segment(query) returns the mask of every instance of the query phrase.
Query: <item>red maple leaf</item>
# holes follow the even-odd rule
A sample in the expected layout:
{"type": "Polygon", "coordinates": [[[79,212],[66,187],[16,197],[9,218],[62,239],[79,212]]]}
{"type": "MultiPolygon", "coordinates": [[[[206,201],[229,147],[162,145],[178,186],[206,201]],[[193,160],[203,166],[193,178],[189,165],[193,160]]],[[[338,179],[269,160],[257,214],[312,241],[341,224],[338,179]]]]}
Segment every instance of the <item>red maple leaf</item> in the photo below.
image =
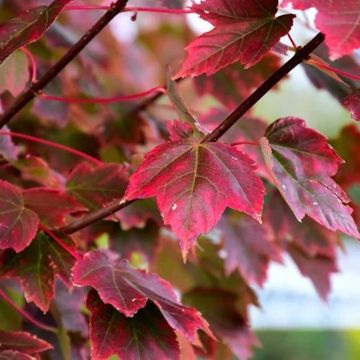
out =
{"type": "Polygon", "coordinates": [[[95,291],[91,290],[88,296],[87,305],[91,313],[90,322],[90,335],[93,360],[101,360],[106,359],[112,355],[117,354],[121,359],[132,360],[139,360],[180,359],[180,352],[175,333],[166,321],[159,310],[150,301],[144,308],[139,310],[133,317],[127,317],[118,311],[111,305],[103,303],[95,291]]]}
{"type": "Polygon", "coordinates": [[[331,177],[335,175],[342,160],[329,145],[324,136],[313,130],[306,127],[304,120],[292,117],[277,120],[267,128],[266,138],[260,140],[266,164],[275,184],[299,221],[304,218],[305,214],[332,231],[338,230],[353,237],[360,238],[356,224],[351,216],[352,210],[347,204],[350,200],[345,193],[331,177]]]}
{"type": "Polygon", "coordinates": [[[125,196],[128,200],[156,196],[158,205],[165,224],[169,224],[180,240],[180,245],[185,255],[189,251],[197,236],[210,230],[216,224],[226,207],[246,213],[260,221],[264,190],[263,184],[254,172],[255,166],[248,156],[237,150],[232,146],[220,143],[194,143],[190,141],[176,141],[163,144],[156,147],[147,154],[143,163],[132,176],[125,196]]]}
{"type": "Polygon", "coordinates": [[[260,1],[254,0],[208,0],[199,4],[194,4],[192,7],[201,17],[214,25],[214,29],[200,36],[187,46],[187,56],[176,77],[196,76],[204,73],[211,75],[226,66],[239,61],[246,69],[257,63],[291,28],[294,16],[288,15],[276,16],[278,2],[273,0],[260,1]]]}
{"type": "Polygon", "coordinates": [[[13,18],[6,23],[0,25],[0,63],[14,51],[19,48],[27,45],[39,39],[61,12],[67,3],[68,3],[72,0],[55,0],[48,6],[42,6],[31,9],[24,12],[17,17],[13,18]]]}
{"type": "Polygon", "coordinates": [[[132,317],[151,300],[158,308],[166,320],[172,328],[183,333],[190,341],[195,341],[197,329],[201,329],[210,334],[207,323],[195,309],[183,306],[179,303],[175,294],[170,284],[153,273],[147,273],[141,270],[134,269],[129,265],[127,260],[111,261],[105,253],[100,251],[94,251],[85,255],[83,259],[75,264],[73,271],[74,283],[83,286],[91,286],[96,289],[101,299],[105,304],[109,304],[127,317],[132,317]]]}
{"type": "Polygon", "coordinates": [[[360,48],[360,24],[359,20],[360,6],[360,0],[340,0],[336,1],[328,0],[284,0],[281,5],[286,5],[290,3],[296,8],[301,10],[315,7],[318,11],[315,21],[316,27],[326,35],[325,42],[329,48],[332,60],[334,60],[342,56],[349,54],[355,49],[360,48]]]}
{"type": "Polygon", "coordinates": [[[39,218],[35,212],[25,207],[24,199],[20,189],[13,185],[5,181],[0,180],[0,249],[6,249],[10,248],[15,250],[17,252],[21,251],[28,246],[35,236],[38,228],[39,218]]]}

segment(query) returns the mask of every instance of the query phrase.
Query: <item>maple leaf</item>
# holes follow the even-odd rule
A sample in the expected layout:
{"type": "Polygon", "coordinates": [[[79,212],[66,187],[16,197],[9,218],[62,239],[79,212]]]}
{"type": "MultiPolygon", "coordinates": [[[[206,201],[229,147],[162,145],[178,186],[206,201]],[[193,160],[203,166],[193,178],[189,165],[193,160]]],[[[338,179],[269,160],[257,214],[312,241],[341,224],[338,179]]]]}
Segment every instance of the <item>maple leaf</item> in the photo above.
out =
{"type": "Polygon", "coordinates": [[[23,190],[23,197],[26,208],[33,210],[38,216],[43,224],[50,227],[56,227],[64,225],[66,217],[72,214],[85,211],[86,209],[71,196],[61,191],[45,188],[31,188],[33,189],[23,190]]]}
{"type": "Polygon", "coordinates": [[[17,51],[10,55],[4,62],[0,64],[0,93],[8,91],[15,97],[19,95],[24,89],[29,80],[29,64],[27,56],[21,51],[17,51]]]}
{"type": "Polygon", "coordinates": [[[36,213],[25,207],[24,200],[20,189],[5,181],[0,180],[0,196],[1,200],[0,205],[0,249],[6,249],[10,248],[15,250],[18,253],[28,246],[35,236],[38,228],[39,219],[36,213]]]}
{"type": "Polygon", "coordinates": [[[231,110],[238,106],[240,103],[250,95],[252,91],[262,84],[269,76],[281,66],[280,57],[274,54],[267,54],[262,60],[262,61],[256,64],[250,69],[246,70],[238,63],[228,66],[214,74],[210,76],[202,75],[195,77],[193,80],[197,93],[201,96],[208,94],[214,96],[218,99],[231,110]]]}
{"type": "Polygon", "coordinates": [[[30,354],[37,354],[44,351],[48,350],[53,347],[48,343],[27,332],[19,331],[0,331],[0,353],[5,350],[19,351],[23,353],[30,354]]]}
{"type": "Polygon", "coordinates": [[[95,291],[91,290],[88,296],[87,305],[91,313],[90,322],[90,337],[92,345],[92,360],[101,360],[106,359],[112,355],[117,354],[121,359],[132,360],[138,360],[179,359],[180,355],[179,348],[174,331],[168,324],[158,309],[150,301],[144,308],[139,310],[133,317],[127,317],[116,310],[113,306],[103,303],[95,291]]]}
{"type": "Polygon", "coordinates": [[[187,46],[187,56],[181,68],[175,77],[197,76],[203,73],[210,75],[224,67],[238,61],[247,69],[258,62],[291,28],[294,16],[290,15],[275,16],[277,9],[277,1],[269,0],[260,2],[256,0],[249,1],[241,0],[208,0],[199,4],[193,4],[192,9],[204,19],[212,23],[215,28],[197,38],[187,46]]]}
{"type": "MultiPolygon", "coordinates": [[[[68,287],[72,286],[70,278],[71,267],[74,265],[74,258],[66,251],[51,239],[40,231],[29,247],[20,253],[16,254],[9,250],[2,254],[0,261],[0,276],[19,279],[24,292],[27,302],[34,302],[44,313],[48,311],[50,302],[54,295],[54,280],[56,275],[59,276],[68,287]]],[[[64,240],[68,246],[72,246],[70,239],[64,240]]]]}
{"type": "Polygon", "coordinates": [[[141,270],[131,268],[126,260],[111,261],[106,254],[100,251],[94,251],[85,255],[83,259],[75,264],[73,271],[74,283],[81,286],[91,286],[96,289],[102,301],[106,304],[110,304],[127,317],[132,317],[151,300],[159,309],[166,320],[172,328],[183,333],[189,340],[194,341],[198,328],[207,331],[207,323],[195,309],[183,306],[177,300],[176,296],[169,283],[153,273],[147,273],[141,270]]]}
{"type": "Polygon", "coordinates": [[[352,118],[355,120],[360,121],[360,88],[353,93],[346,97],[343,102],[344,106],[348,109],[351,114],[352,118]]]}
{"type": "Polygon", "coordinates": [[[238,309],[239,298],[238,294],[225,290],[217,288],[208,288],[196,287],[184,295],[184,301],[189,304],[198,308],[207,319],[216,335],[220,337],[240,359],[245,360],[249,359],[252,354],[252,346],[259,346],[259,342],[256,337],[251,331],[246,319],[238,309]]]}
{"type": "Polygon", "coordinates": [[[131,177],[125,196],[127,200],[156,196],[158,205],[165,224],[169,224],[180,240],[180,245],[185,256],[193,244],[197,236],[210,230],[217,222],[227,206],[233,209],[244,212],[258,220],[261,218],[261,214],[264,190],[262,182],[254,173],[254,163],[244,154],[232,147],[222,143],[212,143],[200,144],[189,141],[179,141],[177,142],[167,142],[156,147],[146,155],[143,163],[131,177]]]}
{"type": "Polygon", "coordinates": [[[360,0],[343,0],[339,1],[325,0],[284,0],[281,5],[285,6],[290,3],[296,8],[303,10],[314,6],[318,11],[315,21],[317,28],[326,35],[325,40],[326,45],[329,47],[331,58],[334,60],[342,56],[349,54],[355,49],[360,48],[360,24],[359,20],[360,6],[360,0]]]}
{"type": "Polygon", "coordinates": [[[27,45],[39,39],[61,12],[67,3],[68,3],[72,0],[54,0],[48,7],[44,6],[37,7],[26,11],[6,23],[0,24],[0,64],[14,51],[19,48],[27,45]]]}
{"type": "Polygon", "coordinates": [[[265,224],[260,224],[250,217],[232,212],[229,212],[223,215],[218,227],[222,233],[222,237],[226,253],[225,262],[225,268],[227,275],[231,274],[234,270],[238,269],[244,279],[248,282],[255,282],[261,287],[266,279],[266,274],[270,260],[281,262],[281,250],[274,240],[270,227],[265,224]]]}
{"type": "Polygon", "coordinates": [[[127,183],[128,174],[125,167],[117,164],[103,164],[96,166],[94,166],[84,162],[80,164],[72,171],[67,180],[66,186],[69,193],[90,209],[97,209],[116,200],[121,199],[124,194],[127,183]]]}
{"type": "Polygon", "coordinates": [[[294,244],[289,244],[287,250],[290,255],[299,269],[302,275],[308,277],[312,282],[317,292],[322,299],[326,301],[331,288],[330,279],[331,274],[338,271],[336,263],[336,256],[329,256],[321,255],[311,256],[307,255],[294,244]]]}
{"type": "Polygon", "coordinates": [[[264,222],[271,224],[277,243],[282,244],[284,248],[288,242],[291,241],[305,254],[311,257],[318,255],[323,255],[329,257],[334,257],[336,246],[338,242],[338,237],[336,233],[327,229],[306,216],[301,223],[297,221],[293,213],[289,211],[289,207],[278,192],[274,191],[270,195],[264,211],[264,222]]]}
{"type": "Polygon", "coordinates": [[[266,138],[260,140],[266,164],[276,186],[299,221],[304,218],[305,214],[332,231],[338,230],[353,237],[360,238],[357,227],[351,215],[352,211],[350,207],[345,204],[350,200],[340,187],[331,177],[335,175],[342,160],[328,144],[324,136],[313,130],[306,127],[304,120],[292,117],[277,120],[269,126],[265,134],[266,138]]]}

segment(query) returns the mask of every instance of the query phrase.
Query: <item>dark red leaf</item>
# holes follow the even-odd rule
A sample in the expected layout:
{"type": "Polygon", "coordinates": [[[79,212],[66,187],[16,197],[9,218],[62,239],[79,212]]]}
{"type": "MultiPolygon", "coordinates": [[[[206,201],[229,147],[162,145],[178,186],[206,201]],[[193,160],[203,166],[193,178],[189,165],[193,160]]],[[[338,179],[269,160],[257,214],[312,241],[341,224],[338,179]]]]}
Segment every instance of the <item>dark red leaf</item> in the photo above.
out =
{"type": "Polygon", "coordinates": [[[169,224],[180,240],[180,245],[185,255],[193,244],[197,236],[208,231],[216,224],[226,207],[245,212],[260,221],[264,189],[262,182],[254,173],[254,164],[248,157],[231,146],[220,143],[195,144],[188,141],[179,141],[177,142],[169,142],[158,146],[147,154],[143,163],[131,177],[126,196],[127,200],[156,196],[158,205],[165,224],[169,224]]]}
{"type": "Polygon", "coordinates": [[[77,212],[85,211],[86,209],[71,196],[61,191],[44,188],[33,188],[28,190],[23,191],[24,202],[26,207],[34,211],[39,217],[42,223],[50,227],[55,227],[63,225],[67,216],[77,212]]]}
{"type": "Polygon", "coordinates": [[[84,205],[90,209],[97,209],[116,200],[121,199],[124,194],[127,183],[128,173],[126,167],[116,164],[103,164],[95,167],[87,163],[81,163],[70,174],[66,185],[68,192],[76,198],[84,205]]]}
{"type": "Polygon", "coordinates": [[[342,160],[328,144],[324,136],[313,130],[306,127],[303,119],[289,117],[280,119],[269,126],[266,132],[266,137],[261,140],[265,160],[269,170],[273,176],[273,181],[299,221],[304,218],[305,214],[332,231],[338,230],[353,237],[360,238],[357,227],[351,215],[352,211],[350,207],[344,204],[349,202],[348,197],[340,187],[331,177],[335,175],[342,160]]]}
{"type": "Polygon", "coordinates": [[[113,306],[103,303],[95,291],[91,290],[88,296],[87,305],[91,313],[90,322],[90,337],[92,345],[92,360],[102,360],[107,359],[112,355],[117,354],[121,359],[132,360],[146,360],[179,359],[180,355],[179,348],[174,331],[168,324],[158,309],[150,301],[144,308],[139,310],[133,317],[127,317],[117,311],[113,306]]]}
{"type": "Polygon", "coordinates": [[[198,329],[207,330],[207,324],[195,309],[183,306],[179,303],[175,294],[170,284],[153,273],[147,273],[141,270],[131,268],[126,260],[111,261],[105,253],[98,251],[86,254],[82,260],[77,262],[73,270],[74,283],[83,286],[91,286],[97,290],[102,301],[113,306],[127,317],[133,316],[151,300],[159,309],[171,327],[187,336],[190,340],[194,341],[198,329]]]}
{"type": "Polygon", "coordinates": [[[225,262],[225,268],[227,275],[231,274],[234,270],[238,269],[244,279],[249,283],[255,282],[261,287],[266,279],[268,266],[271,260],[277,261],[281,261],[281,249],[275,242],[270,227],[265,224],[260,224],[250,217],[232,212],[225,213],[219,223],[219,225],[226,253],[225,262]]]}
{"type": "Polygon", "coordinates": [[[7,182],[0,180],[0,249],[13,249],[18,253],[28,246],[35,236],[38,228],[39,219],[35,212],[25,207],[24,200],[20,189],[7,182]]]}
{"type": "Polygon", "coordinates": [[[354,50],[360,47],[360,24],[359,20],[360,6],[360,0],[343,0],[339,1],[323,0],[283,0],[282,4],[286,5],[290,2],[296,9],[307,9],[314,6],[318,11],[315,21],[316,27],[326,35],[325,42],[329,48],[332,59],[336,59],[344,55],[350,54],[354,50]]]}
{"type": "Polygon", "coordinates": [[[345,98],[343,103],[346,108],[348,109],[351,114],[352,118],[355,120],[360,121],[360,91],[359,89],[347,97],[345,98]]]}
{"type": "Polygon", "coordinates": [[[70,291],[64,284],[57,280],[56,285],[56,294],[52,303],[55,304],[57,310],[61,316],[62,327],[68,331],[76,332],[80,332],[84,336],[88,336],[88,325],[85,317],[83,313],[83,306],[85,301],[86,293],[85,288],[74,288],[70,291]]]}
{"type": "Polygon", "coordinates": [[[195,39],[187,48],[187,57],[184,62],[176,77],[196,76],[204,73],[210,75],[227,66],[238,61],[247,69],[259,61],[291,28],[294,16],[290,15],[275,16],[277,9],[277,1],[271,0],[262,1],[261,5],[257,0],[248,1],[240,0],[231,1],[227,0],[208,0],[199,4],[195,4],[191,7],[204,19],[211,22],[215,27],[210,31],[195,39]]]}
{"type": "Polygon", "coordinates": [[[289,244],[288,251],[294,261],[299,269],[302,275],[308,277],[312,282],[319,295],[322,299],[326,301],[331,288],[330,279],[331,274],[338,271],[335,256],[323,256],[319,255],[315,256],[309,256],[302,252],[298,247],[293,244],[289,244]]]}
{"type": "MultiPolygon", "coordinates": [[[[0,259],[0,276],[19,279],[24,292],[27,302],[34,302],[44,313],[48,311],[50,303],[54,295],[54,281],[56,275],[60,277],[68,287],[72,286],[70,272],[74,262],[74,258],[54,241],[40,232],[30,246],[22,252],[16,255],[11,251],[5,252],[0,259]]],[[[69,239],[62,239],[70,248],[72,245],[69,239]]]]}
{"type": "Polygon", "coordinates": [[[287,242],[291,241],[303,252],[310,257],[318,255],[322,255],[330,257],[334,257],[338,240],[337,234],[327,229],[306,216],[301,223],[297,221],[293,213],[289,211],[289,207],[278,192],[273,191],[269,198],[264,211],[264,220],[270,224],[274,232],[277,242],[285,247],[287,242]]]}
{"type": "Polygon", "coordinates": [[[250,358],[252,354],[252,347],[260,345],[255,335],[251,332],[248,324],[242,313],[238,309],[238,305],[241,301],[238,295],[229,291],[216,288],[198,288],[192,290],[184,295],[184,301],[189,304],[198,308],[208,320],[212,329],[217,336],[230,347],[234,354],[242,360],[246,360],[250,358]]]}
{"type": "Polygon", "coordinates": [[[36,354],[48,350],[53,347],[48,343],[27,332],[17,331],[9,331],[5,332],[0,330],[0,352],[5,350],[9,350],[18,351],[28,354],[36,354]]]}
{"type": "Polygon", "coordinates": [[[246,70],[238,63],[228,66],[211,76],[201,75],[193,79],[197,93],[202,96],[208,94],[214,96],[230,109],[234,109],[236,107],[251,94],[251,92],[259,86],[266,79],[281,66],[280,57],[274,54],[267,54],[262,60],[250,69],[246,70]]]}
{"type": "Polygon", "coordinates": [[[19,48],[27,45],[39,39],[52,23],[64,8],[66,4],[72,0],[54,0],[48,7],[42,6],[28,10],[16,17],[5,23],[0,25],[0,63],[14,51],[19,48]]]}

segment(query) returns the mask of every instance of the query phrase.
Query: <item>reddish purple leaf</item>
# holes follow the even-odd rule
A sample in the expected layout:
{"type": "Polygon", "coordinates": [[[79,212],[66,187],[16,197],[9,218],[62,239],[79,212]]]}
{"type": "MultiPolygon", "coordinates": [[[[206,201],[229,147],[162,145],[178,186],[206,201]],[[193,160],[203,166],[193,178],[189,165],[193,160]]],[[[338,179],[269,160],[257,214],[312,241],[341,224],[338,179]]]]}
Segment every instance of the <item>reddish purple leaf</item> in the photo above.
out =
{"type": "Polygon", "coordinates": [[[348,109],[351,114],[352,118],[357,121],[360,121],[360,90],[358,90],[353,93],[352,94],[345,98],[343,103],[346,108],[348,109]]]}
{"type": "MultiPolygon", "coordinates": [[[[55,242],[42,233],[38,233],[36,239],[32,241],[31,245],[21,253],[15,255],[12,251],[5,251],[0,259],[0,277],[7,277],[19,279],[24,292],[27,302],[34,302],[44,313],[48,311],[50,303],[54,295],[54,284],[55,276],[58,275],[69,288],[72,284],[71,279],[71,269],[74,264],[74,258],[66,251],[55,242]]],[[[73,246],[69,239],[62,239],[69,247],[73,246]]]]}
{"type": "Polygon", "coordinates": [[[50,227],[54,227],[64,225],[66,217],[77,212],[81,212],[87,210],[72,197],[63,192],[46,188],[31,188],[33,189],[24,190],[23,195],[26,208],[33,210],[39,217],[42,223],[50,227]]]}
{"type": "Polygon", "coordinates": [[[0,25],[0,65],[4,60],[4,59],[17,49],[27,45],[39,39],[44,33],[64,8],[66,4],[72,0],[54,0],[48,7],[44,6],[37,7],[26,11],[6,23],[0,25]]]}
{"type": "Polygon", "coordinates": [[[186,48],[187,56],[176,77],[196,76],[204,73],[210,75],[227,66],[238,61],[247,69],[259,61],[291,28],[294,15],[285,15],[274,17],[277,10],[277,1],[271,0],[262,1],[261,5],[257,0],[248,1],[242,0],[208,0],[199,4],[195,4],[191,7],[204,19],[212,23],[215,27],[210,31],[197,38],[186,48]]]}
{"type": "Polygon", "coordinates": [[[150,220],[152,220],[158,224],[162,225],[161,217],[157,209],[154,201],[150,199],[145,200],[140,200],[126,207],[114,215],[120,221],[122,230],[128,230],[135,227],[140,229],[145,227],[146,223],[150,220]]]}
{"type": "Polygon", "coordinates": [[[185,294],[184,301],[189,304],[198,308],[203,314],[209,322],[211,327],[216,335],[225,343],[229,346],[233,353],[242,360],[246,360],[250,358],[252,354],[252,346],[259,346],[259,342],[254,334],[250,330],[247,320],[239,308],[244,303],[244,299],[237,294],[229,291],[218,288],[204,288],[198,287],[185,294]]]}
{"type": "Polygon", "coordinates": [[[5,332],[0,330],[0,352],[5,350],[9,350],[18,351],[28,354],[36,354],[48,350],[53,347],[48,343],[27,332],[17,331],[9,331],[5,332]]]}
{"type": "Polygon", "coordinates": [[[50,168],[49,164],[42,158],[37,156],[28,155],[25,157],[20,159],[13,163],[13,166],[17,168],[21,172],[23,180],[28,180],[46,186],[53,188],[62,189],[64,188],[65,180],[64,176],[50,168]]]}
{"type": "Polygon", "coordinates": [[[20,189],[7,182],[0,180],[0,249],[13,249],[18,253],[28,246],[35,236],[38,228],[39,219],[36,213],[25,207],[24,200],[20,189]]]}
{"type": "Polygon", "coordinates": [[[91,286],[97,290],[102,301],[113,306],[127,317],[133,316],[151,300],[159,309],[171,327],[187,336],[191,340],[194,342],[197,330],[201,329],[207,332],[207,324],[195,309],[186,307],[180,304],[170,284],[153,273],[147,273],[141,270],[131,268],[126,260],[111,261],[105,253],[98,251],[86,254],[82,260],[77,262],[73,270],[74,281],[77,285],[84,286],[91,286]]]}
{"type": "Polygon", "coordinates": [[[202,96],[208,94],[217,98],[218,99],[231,110],[238,106],[240,103],[250,95],[252,91],[262,84],[267,78],[281,66],[280,57],[274,54],[269,53],[258,63],[250,69],[246,70],[238,63],[228,66],[211,76],[201,75],[193,79],[197,93],[202,96]]]}
{"type": "Polygon", "coordinates": [[[66,185],[68,192],[76,198],[84,205],[90,209],[97,209],[116,200],[121,199],[124,194],[127,183],[128,173],[126,167],[116,164],[103,164],[95,167],[87,163],[81,163],[70,174],[66,185]]]}
{"type": "Polygon", "coordinates": [[[281,250],[274,240],[270,227],[265,224],[260,224],[248,216],[241,215],[233,212],[225,213],[219,224],[219,228],[223,235],[224,249],[226,251],[225,264],[225,268],[227,275],[231,274],[234,270],[238,269],[244,279],[249,283],[254,282],[262,286],[266,278],[268,266],[271,260],[277,261],[281,261],[281,250]]]}
{"type": "Polygon", "coordinates": [[[168,324],[158,309],[150,302],[142,309],[140,309],[133,317],[127,317],[120,313],[111,305],[103,303],[95,291],[91,290],[88,296],[87,305],[91,313],[90,322],[90,337],[92,345],[92,360],[99,360],[107,359],[112,355],[117,354],[121,359],[132,360],[146,360],[179,359],[180,355],[179,348],[174,331],[168,324]]]}
{"type": "Polygon", "coordinates": [[[199,144],[188,141],[179,141],[177,142],[169,142],[158,146],[147,154],[143,163],[131,177],[126,196],[127,200],[156,196],[158,205],[165,224],[169,224],[180,240],[180,245],[185,255],[193,244],[197,236],[208,231],[216,224],[226,206],[246,213],[260,221],[264,189],[262,182],[254,173],[255,165],[248,157],[231,146],[220,143],[209,143],[199,144]]]}
{"type": "Polygon", "coordinates": [[[309,278],[312,282],[316,290],[321,298],[326,301],[329,293],[331,289],[330,278],[331,274],[338,271],[335,256],[323,256],[319,255],[315,256],[308,256],[297,247],[293,244],[289,244],[288,251],[294,261],[299,269],[302,275],[309,278]]]}
{"type": "Polygon", "coordinates": [[[318,255],[322,255],[330,257],[334,257],[338,238],[337,234],[327,229],[306,216],[301,223],[297,221],[293,213],[289,211],[289,207],[278,192],[273,191],[273,192],[269,198],[264,211],[264,220],[270,224],[276,237],[277,242],[285,247],[287,242],[291,241],[301,250],[310,257],[318,255]]]}
{"type": "Polygon", "coordinates": [[[360,24],[359,20],[360,6],[360,0],[340,0],[336,1],[328,0],[283,0],[282,5],[292,4],[295,8],[304,10],[314,6],[318,11],[315,21],[316,27],[326,35],[325,42],[329,48],[332,59],[336,59],[342,56],[349,54],[354,50],[360,47],[360,24]]]}
{"type": "Polygon", "coordinates": [[[261,143],[266,163],[272,175],[275,184],[299,221],[304,218],[305,214],[332,231],[338,230],[353,237],[360,238],[357,227],[351,215],[352,211],[350,207],[345,204],[350,200],[340,187],[331,177],[335,175],[342,160],[328,144],[324,136],[313,130],[306,127],[303,119],[289,117],[280,119],[269,126],[261,143]]]}

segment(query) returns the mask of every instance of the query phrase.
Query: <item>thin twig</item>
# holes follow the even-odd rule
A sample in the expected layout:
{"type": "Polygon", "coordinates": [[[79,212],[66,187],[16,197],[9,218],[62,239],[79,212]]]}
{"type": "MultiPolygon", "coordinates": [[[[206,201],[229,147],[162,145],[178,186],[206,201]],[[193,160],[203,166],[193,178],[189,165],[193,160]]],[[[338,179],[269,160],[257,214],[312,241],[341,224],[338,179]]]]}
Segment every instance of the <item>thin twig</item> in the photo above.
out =
{"type": "Polygon", "coordinates": [[[5,113],[0,116],[0,128],[7,124],[11,119],[27,105],[30,101],[34,99],[39,92],[46,86],[70,63],[93,39],[96,36],[103,30],[116,15],[123,11],[127,3],[127,0],[119,0],[112,5],[109,9],[98,21],[75,45],[71,47],[65,55],[53,66],[36,82],[31,85],[29,89],[17,98],[13,104],[9,107],[5,113]]]}
{"type": "Polygon", "coordinates": [[[236,123],[239,119],[269,91],[293,69],[298,65],[309,58],[310,53],[314,50],[324,41],[325,37],[323,33],[318,33],[307,45],[298,48],[294,56],[289,60],[272,75],[259,87],[236,109],[215,129],[202,140],[202,143],[207,142],[212,142],[216,141],[236,123]]]}
{"type": "Polygon", "coordinates": [[[26,312],[16,304],[13,301],[0,287],[0,298],[1,298],[18,312],[22,317],[30,322],[39,328],[50,332],[57,333],[57,329],[51,326],[44,324],[40,322],[34,318],[29,314],[26,312]]]}
{"type": "Polygon", "coordinates": [[[89,214],[85,216],[78,220],[76,220],[65,226],[57,229],[55,230],[66,234],[71,234],[80,230],[100,220],[104,219],[109,216],[126,207],[137,200],[130,200],[132,201],[117,202],[107,207],[100,209],[89,214]]]}
{"type": "MultiPolygon", "coordinates": [[[[302,62],[308,59],[311,52],[323,42],[325,37],[322,33],[318,33],[304,48],[299,48],[293,57],[280,68],[269,78],[232,113],[214,130],[205,137],[202,142],[208,141],[216,141],[231,127],[256,103],[283,78],[294,68],[302,62]]],[[[119,202],[89,214],[80,219],[73,222],[68,225],[58,229],[58,231],[70,234],[80,230],[96,222],[109,216],[136,201],[137,200],[131,200],[133,201],[119,202]]],[[[163,94],[159,93],[148,99],[141,104],[137,106],[136,111],[140,111],[149,105],[149,101],[153,102],[163,94]]]]}

